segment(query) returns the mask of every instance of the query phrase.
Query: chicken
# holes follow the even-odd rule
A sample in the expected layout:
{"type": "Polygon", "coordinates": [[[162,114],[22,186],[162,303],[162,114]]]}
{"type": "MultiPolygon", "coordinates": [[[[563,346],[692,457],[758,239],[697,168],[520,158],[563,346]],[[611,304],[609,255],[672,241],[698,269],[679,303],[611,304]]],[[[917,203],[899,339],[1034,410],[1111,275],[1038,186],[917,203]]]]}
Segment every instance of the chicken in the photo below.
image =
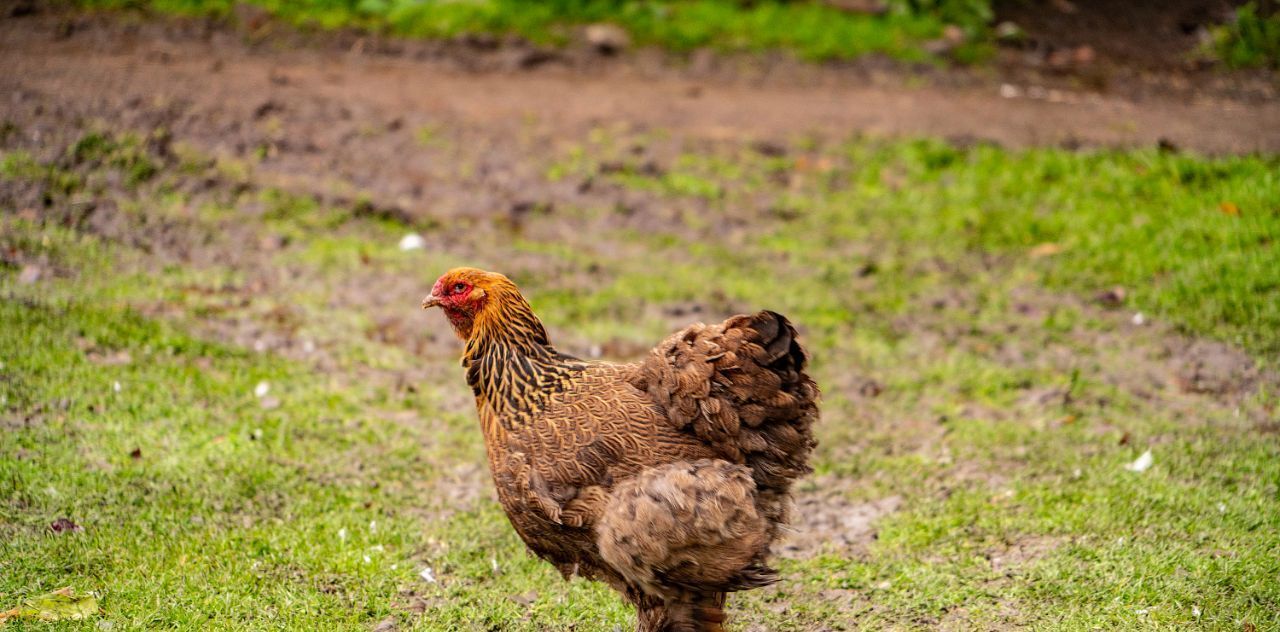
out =
{"type": "Polygon", "coordinates": [[[815,444],[810,426],[818,419],[818,388],[805,372],[807,357],[791,324],[781,315],[766,311],[733,317],[717,325],[695,324],[665,339],[641,362],[622,364],[584,361],[558,351],[516,285],[503,275],[472,268],[456,268],[440,277],[422,307],[441,307],[456,334],[466,343],[461,361],[474,396],[497,496],[516,532],[534,553],[554,565],[567,580],[575,574],[608,583],[636,607],[638,631],[721,631],[726,593],[765,586],[779,580],[765,560],[789,517],[792,482],[811,471],[806,462],[815,444]]]}

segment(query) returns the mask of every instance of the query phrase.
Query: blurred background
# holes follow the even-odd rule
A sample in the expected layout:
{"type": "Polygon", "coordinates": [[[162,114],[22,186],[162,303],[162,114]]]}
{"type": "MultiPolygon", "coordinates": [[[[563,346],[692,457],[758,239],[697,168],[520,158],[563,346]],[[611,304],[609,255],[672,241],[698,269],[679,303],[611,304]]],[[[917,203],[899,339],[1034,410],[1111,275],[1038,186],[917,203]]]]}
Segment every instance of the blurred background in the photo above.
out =
{"type": "Polygon", "coordinates": [[[92,0],[81,2],[0,1],[0,575],[0,620],[81,619],[76,628],[616,630],[631,626],[631,612],[605,587],[560,576],[526,553],[495,502],[456,340],[440,315],[417,307],[439,273],[459,264],[498,270],[516,280],[563,350],[587,358],[635,360],[675,328],[768,307],[798,324],[825,396],[816,473],[799,487],[796,532],[778,552],[784,582],[730,599],[731,630],[947,629],[1269,629],[1280,627],[1280,373],[1280,18],[1275,1],[915,0],[736,1],[92,0]]]}

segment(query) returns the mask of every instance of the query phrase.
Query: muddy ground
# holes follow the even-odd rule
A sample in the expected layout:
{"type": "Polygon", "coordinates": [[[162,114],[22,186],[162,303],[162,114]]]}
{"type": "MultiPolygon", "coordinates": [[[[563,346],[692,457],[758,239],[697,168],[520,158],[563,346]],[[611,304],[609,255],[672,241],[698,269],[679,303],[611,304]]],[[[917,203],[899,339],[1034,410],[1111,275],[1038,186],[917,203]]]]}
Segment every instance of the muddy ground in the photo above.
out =
{"type": "Polygon", "coordinates": [[[165,123],[180,138],[220,153],[243,155],[267,145],[274,172],[297,176],[341,175],[378,193],[416,203],[437,197],[424,180],[423,166],[397,162],[398,148],[370,130],[382,127],[416,130],[430,124],[488,145],[487,157],[493,163],[511,162],[505,140],[523,133],[550,145],[604,124],[663,130],[687,138],[789,140],[803,134],[929,135],[965,142],[988,141],[1010,146],[1167,146],[1212,154],[1280,150],[1280,110],[1274,76],[1267,72],[1231,73],[1125,65],[1124,55],[1106,55],[1088,68],[1054,68],[1041,59],[1064,45],[1047,39],[1022,50],[1003,50],[993,69],[908,68],[874,61],[813,67],[770,56],[675,58],[646,50],[616,59],[576,49],[548,54],[525,45],[488,42],[429,44],[367,38],[355,35],[305,36],[277,27],[249,31],[212,23],[38,14],[0,21],[0,61],[7,70],[0,85],[13,101],[36,97],[76,103],[103,119],[130,124],[165,123]]]}

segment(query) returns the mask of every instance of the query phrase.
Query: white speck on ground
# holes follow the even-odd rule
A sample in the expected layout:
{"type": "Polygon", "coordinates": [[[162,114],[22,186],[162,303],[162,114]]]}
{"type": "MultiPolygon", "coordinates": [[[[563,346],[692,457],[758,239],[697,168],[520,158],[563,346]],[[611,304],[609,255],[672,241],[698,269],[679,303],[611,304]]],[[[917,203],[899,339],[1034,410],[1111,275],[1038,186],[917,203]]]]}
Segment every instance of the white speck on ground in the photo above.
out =
{"type": "Polygon", "coordinates": [[[402,251],[407,251],[421,249],[425,247],[426,243],[423,237],[415,233],[411,233],[404,236],[399,242],[398,248],[402,251]]]}
{"type": "Polygon", "coordinates": [[[1144,472],[1154,464],[1154,459],[1151,451],[1147,450],[1131,463],[1125,465],[1124,468],[1129,471],[1139,473],[1144,472]]]}

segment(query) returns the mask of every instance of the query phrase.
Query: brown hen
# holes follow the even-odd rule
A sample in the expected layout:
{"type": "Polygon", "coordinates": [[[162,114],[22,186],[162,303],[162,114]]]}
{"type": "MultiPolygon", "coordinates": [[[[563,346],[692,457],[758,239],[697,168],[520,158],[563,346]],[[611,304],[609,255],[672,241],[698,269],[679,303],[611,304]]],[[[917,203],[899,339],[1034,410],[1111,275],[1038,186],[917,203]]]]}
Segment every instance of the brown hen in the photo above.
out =
{"type": "Polygon", "coordinates": [[[462,362],[475,399],[498,497],[517,533],[534,553],[556,566],[567,579],[575,574],[607,582],[636,606],[640,631],[697,631],[722,629],[726,593],[769,585],[779,577],[766,563],[770,546],[788,520],[791,482],[810,471],[806,461],[815,444],[810,428],[817,418],[818,388],[805,372],[807,358],[793,327],[782,315],[771,312],[735,316],[717,325],[696,324],[665,339],[642,362],[627,364],[584,361],[557,351],[518,288],[504,275],[460,267],[441,276],[422,306],[442,308],[465,347],[462,362]]]}

